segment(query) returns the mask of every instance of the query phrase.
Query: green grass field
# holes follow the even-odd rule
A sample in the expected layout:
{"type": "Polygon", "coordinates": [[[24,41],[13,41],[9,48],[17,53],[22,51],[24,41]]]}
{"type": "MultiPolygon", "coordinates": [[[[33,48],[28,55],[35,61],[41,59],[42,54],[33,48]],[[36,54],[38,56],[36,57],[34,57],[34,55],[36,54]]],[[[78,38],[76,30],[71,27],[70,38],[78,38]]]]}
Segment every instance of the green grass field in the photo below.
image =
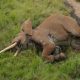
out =
{"type": "MultiPolygon", "coordinates": [[[[2,54],[0,54],[0,80],[80,80],[80,54],[77,52],[73,52],[70,48],[67,52],[67,56],[68,58],[64,61],[56,62],[52,64],[48,63],[49,64],[44,63],[44,61],[42,59],[41,55],[38,55],[35,48],[31,49],[29,49],[21,52],[17,57],[13,57],[14,52],[6,52],[2,54]]],[[[34,28],[42,22],[45,18],[51,14],[56,13],[60,13],[65,15],[69,15],[70,10],[66,8],[64,4],[63,3],[64,0],[0,0],[0,50],[9,45],[12,39],[16,36],[20,29],[20,27],[23,21],[29,18],[31,19],[33,24],[33,28],[34,28]]],[[[41,52],[38,53],[41,54],[41,52]]]]}

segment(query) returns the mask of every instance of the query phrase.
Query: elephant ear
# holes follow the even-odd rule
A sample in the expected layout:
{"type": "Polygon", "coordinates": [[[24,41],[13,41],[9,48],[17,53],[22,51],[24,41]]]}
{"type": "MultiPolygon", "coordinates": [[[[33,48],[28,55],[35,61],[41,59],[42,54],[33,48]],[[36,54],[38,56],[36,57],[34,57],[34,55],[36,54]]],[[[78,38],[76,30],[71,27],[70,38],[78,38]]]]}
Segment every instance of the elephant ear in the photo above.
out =
{"type": "Polygon", "coordinates": [[[32,35],[32,23],[30,19],[29,19],[25,21],[22,25],[21,29],[24,33],[28,35],[32,35]]]}

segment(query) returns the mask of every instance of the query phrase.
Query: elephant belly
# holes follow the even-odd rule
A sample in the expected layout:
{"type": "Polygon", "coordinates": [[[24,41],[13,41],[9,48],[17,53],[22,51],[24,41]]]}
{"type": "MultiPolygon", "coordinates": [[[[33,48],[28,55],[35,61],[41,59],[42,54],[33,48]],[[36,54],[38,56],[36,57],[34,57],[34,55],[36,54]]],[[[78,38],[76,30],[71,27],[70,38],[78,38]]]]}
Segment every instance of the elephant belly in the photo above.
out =
{"type": "Polygon", "coordinates": [[[51,42],[52,44],[56,43],[57,44],[66,44],[67,42],[68,37],[69,37],[67,32],[61,29],[60,31],[58,30],[59,31],[54,30],[56,31],[52,30],[52,31],[48,29],[44,29],[46,30],[42,29],[44,30],[36,29],[33,34],[32,37],[32,39],[36,42],[43,44],[45,44],[51,42]]]}
{"type": "Polygon", "coordinates": [[[49,37],[49,41],[53,42],[57,45],[69,45],[69,39],[63,40],[59,40],[55,38],[51,37],[49,37]]]}
{"type": "Polygon", "coordinates": [[[55,41],[66,41],[69,37],[68,33],[65,31],[60,31],[62,32],[58,31],[53,32],[55,31],[51,32],[48,34],[49,37],[55,41]]]}

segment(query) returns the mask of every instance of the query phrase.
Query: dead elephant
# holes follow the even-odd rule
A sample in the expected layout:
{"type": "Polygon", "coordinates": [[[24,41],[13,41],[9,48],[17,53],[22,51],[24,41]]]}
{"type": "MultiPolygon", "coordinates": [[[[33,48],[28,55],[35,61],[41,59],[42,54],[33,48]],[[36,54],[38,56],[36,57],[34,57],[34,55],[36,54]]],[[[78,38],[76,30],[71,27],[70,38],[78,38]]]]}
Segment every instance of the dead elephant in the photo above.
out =
{"type": "MultiPolygon", "coordinates": [[[[55,55],[51,55],[51,54],[56,48],[56,46],[65,45],[65,43],[68,45],[72,44],[71,43],[71,38],[73,37],[80,38],[80,28],[76,21],[73,19],[71,17],[58,14],[54,14],[52,15],[43,21],[37,28],[33,29],[32,28],[32,24],[30,20],[25,21],[22,26],[21,31],[17,37],[13,40],[14,46],[18,45],[19,44],[26,45],[30,42],[28,41],[33,41],[40,44],[41,45],[43,49],[42,54],[43,59],[47,60],[48,62],[52,62],[59,59],[64,58],[65,58],[65,55],[63,51],[61,50],[59,54],[55,55]],[[70,39],[70,43],[69,41],[70,39]]],[[[79,44],[77,48],[76,47],[77,46],[73,46],[77,49],[78,48],[79,50],[80,48],[79,44]]],[[[5,50],[1,51],[2,52],[5,50]]],[[[19,51],[19,48],[18,49],[19,51]]]]}

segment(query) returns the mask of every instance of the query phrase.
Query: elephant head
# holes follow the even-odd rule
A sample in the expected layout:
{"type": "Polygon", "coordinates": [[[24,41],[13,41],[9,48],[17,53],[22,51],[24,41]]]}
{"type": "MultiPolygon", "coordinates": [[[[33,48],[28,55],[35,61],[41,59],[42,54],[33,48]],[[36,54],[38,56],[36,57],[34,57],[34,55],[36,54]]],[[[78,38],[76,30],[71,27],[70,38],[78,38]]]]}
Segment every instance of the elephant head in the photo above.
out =
{"type": "Polygon", "coordinates": [[[12,41],[11,45],[0,51],[0,53],[1,53],[13,48],[16,48],[17,50],[15,54],[15,57],[20,50],[22,46],[22,48],[25,47],[26,48],[29,42],[30,37],[32,34],[32,24],[31,20],[27,19],[29,20],[27,20],[22,24],[20,33],[16,36],[18,37],[15,37],[12,41]]]}

